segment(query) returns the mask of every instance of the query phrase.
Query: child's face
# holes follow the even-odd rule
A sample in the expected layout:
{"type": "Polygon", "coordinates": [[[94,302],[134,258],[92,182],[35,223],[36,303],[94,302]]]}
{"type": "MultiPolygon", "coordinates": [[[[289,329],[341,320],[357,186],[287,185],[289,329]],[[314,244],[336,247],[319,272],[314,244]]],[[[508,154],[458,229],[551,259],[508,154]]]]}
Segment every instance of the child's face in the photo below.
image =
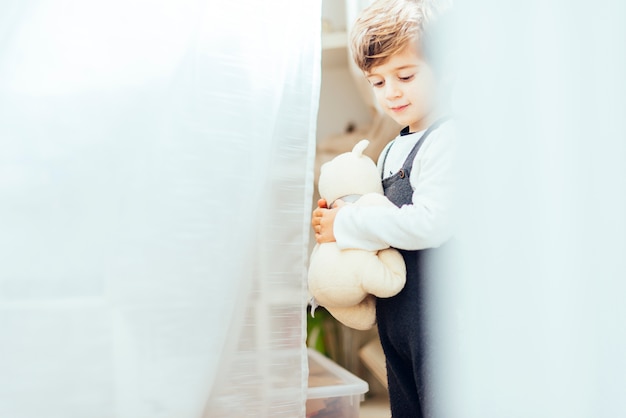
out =
{"type": "Polygon", "coordinates": [[[409,46],[399,53],[394,55],[387,61],[380,65],[373,67],[370,72],[365,74],[373,88],[377,100],[382,109],[397,122],[403,126],[409,126],[410,132],[425,130],[434,121],[436,104],[436,88],[435,79],[431,67],[426,63],[418,52],[417,48],[409,46]]]}

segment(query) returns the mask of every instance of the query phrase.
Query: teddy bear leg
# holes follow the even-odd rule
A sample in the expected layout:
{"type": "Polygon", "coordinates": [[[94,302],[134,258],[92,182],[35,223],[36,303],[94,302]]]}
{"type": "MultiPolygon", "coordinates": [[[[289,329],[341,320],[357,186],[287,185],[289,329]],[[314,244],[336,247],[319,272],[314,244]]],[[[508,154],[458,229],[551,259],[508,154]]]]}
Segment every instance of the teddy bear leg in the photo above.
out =
{"type": "Polygon", "coordinates": [[[386,298],[394,296],[400,292],[404,286],[406,281],[406,267],[402,256],[397,250],[389,248],[378,252],[368,265],[366,269],[367,273],[362,282],[362,286],[365,291],[378,297],[386,298]]]}
{"type": "Polygon", "coordinates": [[[356,305],[344,308],[325,308],[330,312],[333,317],[343,324],[351,328],[359,330],[367,330],[373,327],[376,323],[376,317],[375,298],[369,294],[363,301],[356,305]]]}

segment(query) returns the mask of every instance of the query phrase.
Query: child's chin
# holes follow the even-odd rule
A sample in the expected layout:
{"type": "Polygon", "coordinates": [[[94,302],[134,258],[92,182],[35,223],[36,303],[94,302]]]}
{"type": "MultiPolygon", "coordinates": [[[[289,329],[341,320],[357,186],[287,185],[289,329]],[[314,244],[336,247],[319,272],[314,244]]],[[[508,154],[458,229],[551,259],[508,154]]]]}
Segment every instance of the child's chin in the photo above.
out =
{"type": "Polygon", "coordinates": [[[402,127],[410,126],[413,121],[405,117],[398,117],[396,114],[394,118],[394,115],[390,115],[393,120],[399,125],[402,127]]]}
{"type": "Polygon", "coordinates": [[[406,122],[406,118],[399,115],[395,112],[391,110],[389,110],[386,112],[388,116],[400,125],[406,126],[408,125],[406,122]]]}

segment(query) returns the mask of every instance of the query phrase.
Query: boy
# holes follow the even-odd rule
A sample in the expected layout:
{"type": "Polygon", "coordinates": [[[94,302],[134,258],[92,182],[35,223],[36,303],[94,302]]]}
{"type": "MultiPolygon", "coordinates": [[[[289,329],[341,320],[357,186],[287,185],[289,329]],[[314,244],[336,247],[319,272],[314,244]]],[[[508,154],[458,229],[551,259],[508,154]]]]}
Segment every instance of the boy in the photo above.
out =
{"type": "Polygon", "coordinates": [[[369,81],[380,107],[396,121],[405,127],[397,138],[383,150],[378,160],[385,195],[398,207],[357,207],[338,201],[331,208],[321,199],[311,219],[318,243],[336,241],[340,248],[357,248],[377,250],[391,246],[400,250],[407,266],[407,284],[399,294],[391,298],[377,300],[377,320],[381,342],[386,356],[388,383],[392,416],[398,418],[413,418],[425,416],[433,395],[429,385],[426,357],[429,340],[426,336],[424,286],[438,279],[426,267],[427,258],[451,237],[451,204],[453,184],[452,166],[454,133],[453,124],[447,119],[445,94],[448,90],[447,73],[439,67],[440,61],[434,57],[431,43],[439,12],[433,4],[424,0],[377,0],[362,12],[351,33],[351,44],[353,59],[369,81]]]}

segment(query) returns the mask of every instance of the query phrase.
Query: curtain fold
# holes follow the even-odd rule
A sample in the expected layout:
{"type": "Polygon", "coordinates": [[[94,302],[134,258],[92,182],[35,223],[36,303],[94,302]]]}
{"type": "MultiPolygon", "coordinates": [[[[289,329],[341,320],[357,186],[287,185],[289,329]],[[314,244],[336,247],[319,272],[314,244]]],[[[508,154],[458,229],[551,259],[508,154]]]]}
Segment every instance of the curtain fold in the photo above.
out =
{"type": "Polygon", "coordinates": [[[320,2],[183,0],[171,1],[120,0],[80,2],[57,0],[5,1],[0,7],[0,250],[0,416],[77,418],[208,417],[258,416],[285,417],[303,416],[306,391],[305,314],[305,282],[319,79],[320,2]]]}

